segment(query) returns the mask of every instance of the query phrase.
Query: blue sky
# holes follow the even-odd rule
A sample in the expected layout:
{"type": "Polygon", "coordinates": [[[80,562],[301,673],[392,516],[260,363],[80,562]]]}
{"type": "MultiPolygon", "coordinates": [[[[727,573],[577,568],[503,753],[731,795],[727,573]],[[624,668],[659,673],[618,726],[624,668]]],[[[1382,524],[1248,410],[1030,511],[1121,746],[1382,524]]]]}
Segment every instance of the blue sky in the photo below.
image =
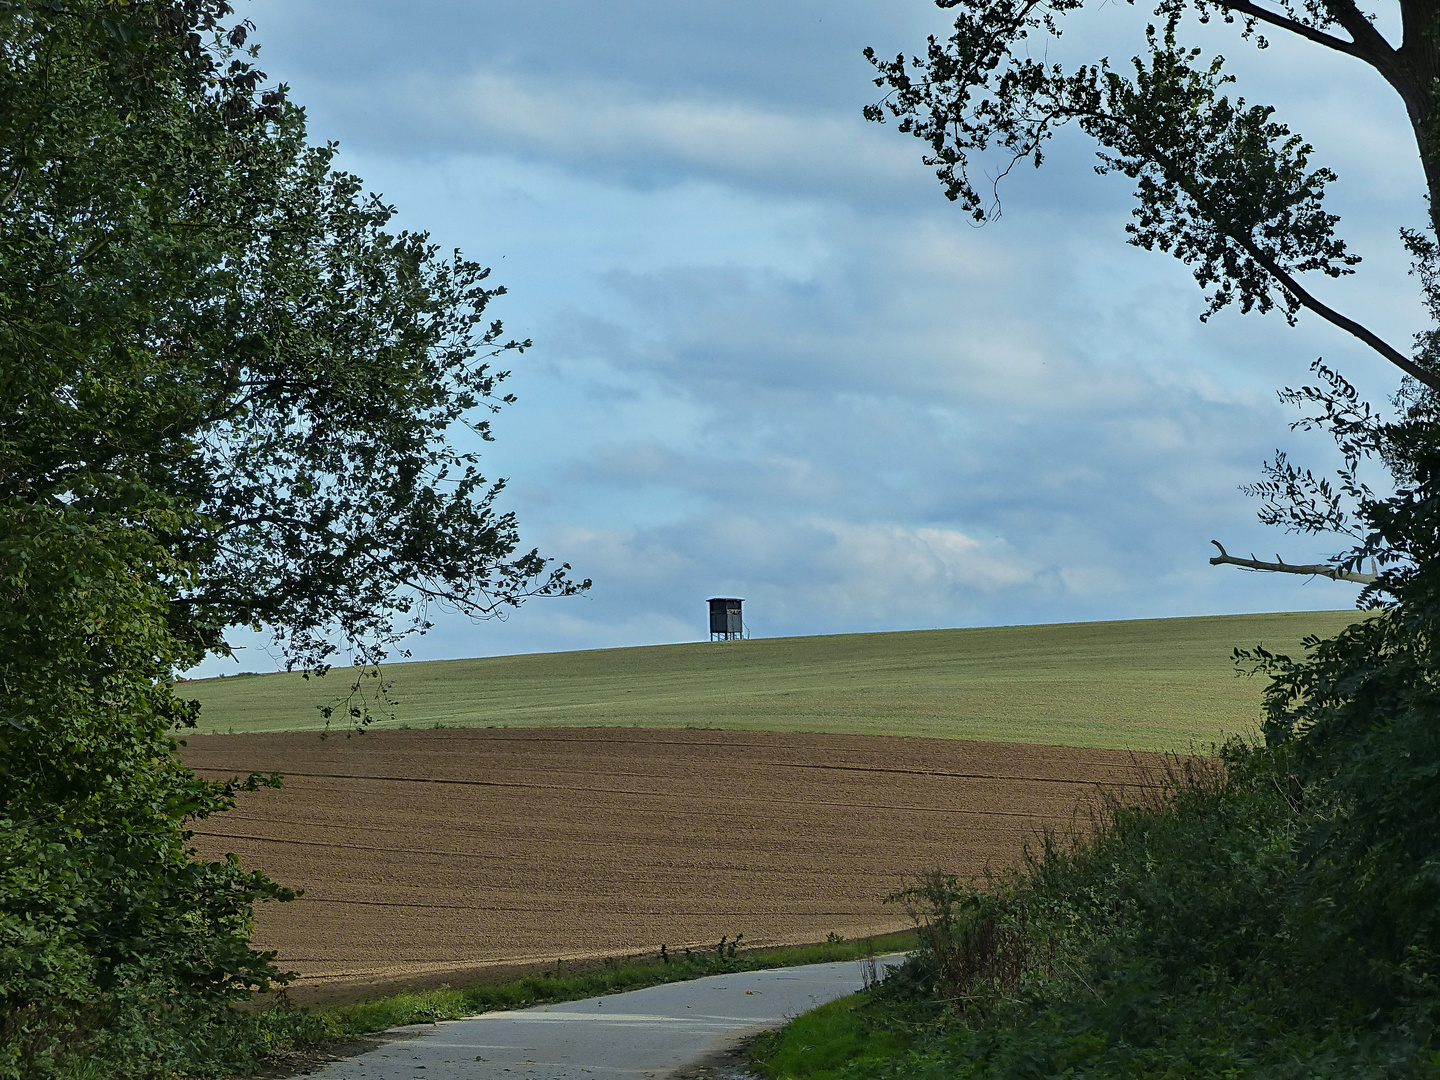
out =
{"type": "MultiPolygon", "coordinates": [[[[944,199],[914,140],[860,118],[875,93],[861,48],[912,52],[950,20],[922,0],[509,2],[257,0],[240,10],[256,22],[263,67],[309,110],[312,138],[339,140],[342,164],[399,207],[402,223],[487,264],[510,291],[494,312],[536,347],[515,364],[511,387],[521,401],[498,418],[486,470],[505,478],[527,542],[596,581],[587,597],[531,603],[504,621],[475,622],[444,612],[413,654],[429,659],[703,639],[706,596],[741,595],[756,636],[1348,607],[1354,586],[1209,567],[1210,540],[1302,561],[1330,553],[1324,540],[1280,536],[1255,523],[1255,504],[1237,491],[1279,445],[1324,463],[1324,443],[1291,435],[1275,392],[1323,355],[1380,400],[1395,384],[1382,362],[1319,321],[1222,315],[1202,325],[1200,293],[1178,262],[1123,245],[1130,192],[1122,178],[1095,176],[1084,140],[1063,135],[1043,170],[1018,169],[1003,189],[1004,217],[979,230],[944,199]]],[[[1354,63],[1281,42],[1262,55],[1213,26],[1195,40],[1229,57],[1246,97],[1272,101],[1341,176],[1331,192],[1346,237],[1365,258],[1357,277],[1316,290],[1402,346],[1421,323],[1396,230],[1423,221],[1422,183],[1400,106],[1354,63]]],[[[1129,57],[1140,44],[1145,12],[1113,3],[1076,16],[1051,58],[1129,57]]],[[[241,668],[268,669],[274,661],[242,635],[241,668]]]]}

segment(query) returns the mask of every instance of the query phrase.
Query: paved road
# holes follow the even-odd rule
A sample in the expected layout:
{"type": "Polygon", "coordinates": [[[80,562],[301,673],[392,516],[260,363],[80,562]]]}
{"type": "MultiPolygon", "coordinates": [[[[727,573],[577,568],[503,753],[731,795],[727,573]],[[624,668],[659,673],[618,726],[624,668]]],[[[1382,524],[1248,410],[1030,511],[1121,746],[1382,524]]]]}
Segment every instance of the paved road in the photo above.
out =
{"type": "MultiPolygon", "coordinates": [[[[469,1019],[414,1027],[414,1036],[386,1045],[357,1058],[329,1065],[312,1076],[329,1080],[649,1080],[696,1062],[751,1034],[775,1026],[815,1006],[860,990],[864,982],[861,963],[845,962],[715,976],[575,1002],[487,1014],[469,1019]]],[[[904,959],[897,954],[876,958],[881,970],[904,959]]]]}

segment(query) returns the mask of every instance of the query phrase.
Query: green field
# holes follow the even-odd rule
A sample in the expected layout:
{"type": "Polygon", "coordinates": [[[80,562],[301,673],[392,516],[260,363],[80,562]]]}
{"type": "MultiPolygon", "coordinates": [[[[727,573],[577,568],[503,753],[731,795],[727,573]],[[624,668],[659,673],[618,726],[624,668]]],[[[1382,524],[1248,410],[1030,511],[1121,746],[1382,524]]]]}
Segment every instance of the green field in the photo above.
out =
{"type": "MultiPolygon", "coordinates": [[[[690,727],[942,737],[1149,750],[1180,750],[1233,733],[1254,733],[1263,681],[1236,676],[1231,649],[1261,643],[1273,650],[1298,654],[1304,634],[1330,635],[1360,616],[1354,610],[845,635],[672,645],[389,665],[395,717],[377,726],[605,726],[690,727]]],[[[254,675],[186,682],[179,690],[204,704],[199,731],[227,733],[317,729],[325,726],[318,708],[344,690],[347,672],[337,671],[324,679],[306,681],[293,674],[254,675]]]]}

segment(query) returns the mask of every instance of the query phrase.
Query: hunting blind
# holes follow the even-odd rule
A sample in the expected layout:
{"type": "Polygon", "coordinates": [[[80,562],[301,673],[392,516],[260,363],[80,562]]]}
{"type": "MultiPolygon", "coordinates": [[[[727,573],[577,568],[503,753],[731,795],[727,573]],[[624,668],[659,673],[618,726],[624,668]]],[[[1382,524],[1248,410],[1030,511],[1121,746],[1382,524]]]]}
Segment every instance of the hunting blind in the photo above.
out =
{"type": "Polygon", "coordinates": [[[742,598],[710,598],[708,601],[709,607],[710,640],[737,640],[743,638],[742,598]]]}

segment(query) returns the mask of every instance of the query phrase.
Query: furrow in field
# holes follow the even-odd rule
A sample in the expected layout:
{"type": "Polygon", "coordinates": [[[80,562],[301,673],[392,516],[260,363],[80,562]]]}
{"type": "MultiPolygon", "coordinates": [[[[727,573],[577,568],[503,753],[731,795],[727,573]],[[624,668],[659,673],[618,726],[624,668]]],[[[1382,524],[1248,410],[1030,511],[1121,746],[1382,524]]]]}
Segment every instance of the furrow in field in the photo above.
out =
{"type": "MultiPolygon", "coordinates": [[[[314,780],[374,780],[381,783],[451,783],[472,788],[542,788],[554,791],[601,792],[611,795],[648,795],[648,789],[582,785],[575,783],[547,783],[540,780],[498,779],[478,780],[452,776],[386,776],[363,773],[321,772],[295,772],[284,770],[288,778],[314,780]]],[[[984,780],[988,782],[1008,782],[1029,785],[1036,783],[1056,783],[1072,788],[1091,788],[1110,785],[1119,788],[1156,788],[1156,783],[1135,779],[1075,779],[1062,776],[1008,776],[991,773],[940,772],[934,769],[874,769],[849,765],[782,765],[787,769],[823,769],[847,772],[869,773],[873,776],[919,776],[923,778],[954,780],[984,780]]],[[[640,773],[616,773],[615,780],[673,780],[672,776],[640,773]]],[[[231,772],[214,766],[196,765],[196,772],[231,772]]],[[[774,762],[757,762],[753,768],[761,770],[775,766],[774,762]]]]}

